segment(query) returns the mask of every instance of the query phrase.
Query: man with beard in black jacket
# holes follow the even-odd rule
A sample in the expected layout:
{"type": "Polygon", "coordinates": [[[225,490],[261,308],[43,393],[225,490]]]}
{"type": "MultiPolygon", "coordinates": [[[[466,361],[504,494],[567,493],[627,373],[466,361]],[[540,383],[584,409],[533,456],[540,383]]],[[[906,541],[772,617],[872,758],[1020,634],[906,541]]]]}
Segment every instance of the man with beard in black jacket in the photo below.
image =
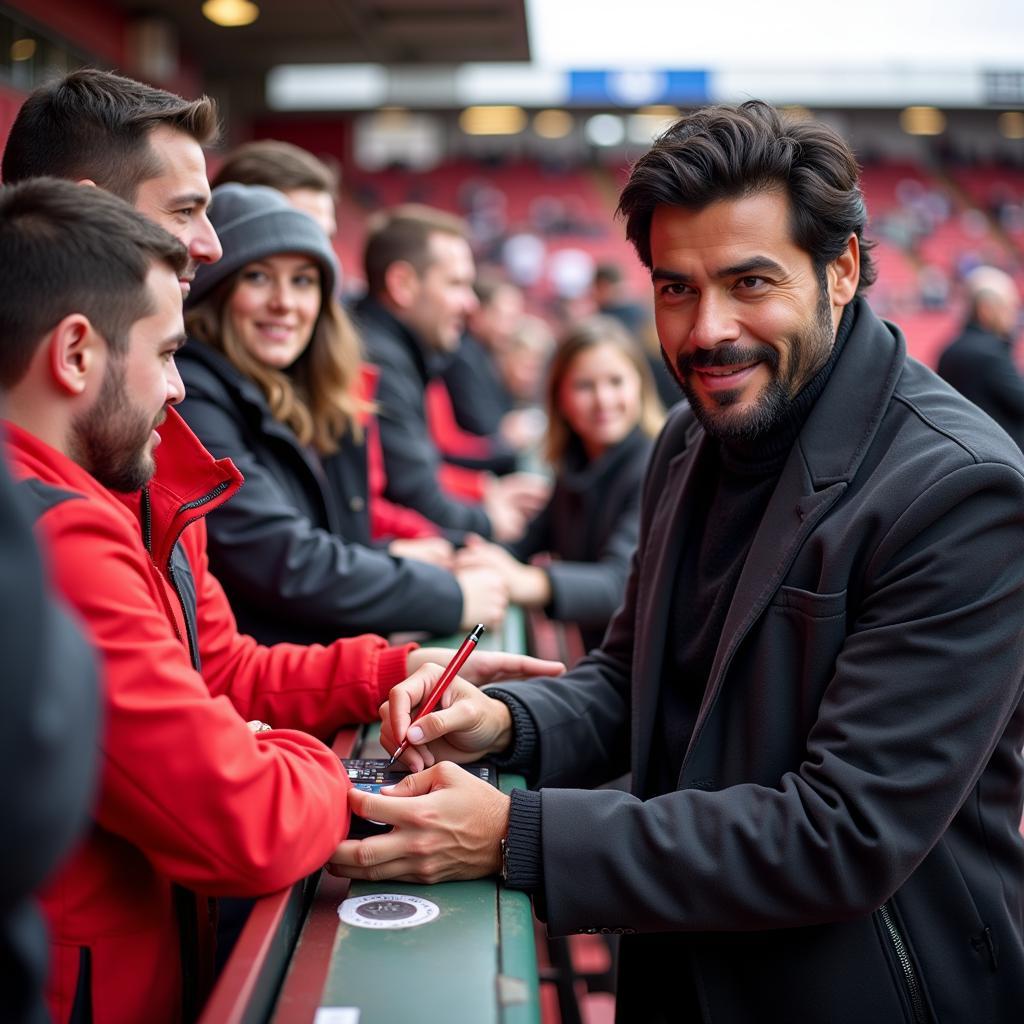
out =
{"type": "Polygon", "coordinates": [[[1024,998],[1024,841],[1019,831],[1024,783],[1024,456],[990,419],[907,353],[902,333],[876,317],[863,294],[875,277],[855,156],[833,129],[754,102],[694,111],[672,126],[634,166],[620,200],[628,236],[651,275],[663,354],[690,402],[672,412],[654,448],[645,481],[639,538],[623,603],[599,648],[560,679],[478,689],[456,683],[450,706],[409,725],[436,674],[430,670],[395,687],[382,711],[384,745],[411,740],[404,761],[417,771],[386,795],[354,794],[356,813],[398,826],[392,834],[338,845],[331,869],[352,878],[433,880],[502,873],[508,885],[532,893],[551,933],[621,932],[617,1009],[619,1021],[833,1024],[1018,1021],[1024,998]],[[446,763],[486,755],[526,773],[531,788],[504,796],[446,763]],[[593,788],[630,769],[632,793],[593,788]]]}

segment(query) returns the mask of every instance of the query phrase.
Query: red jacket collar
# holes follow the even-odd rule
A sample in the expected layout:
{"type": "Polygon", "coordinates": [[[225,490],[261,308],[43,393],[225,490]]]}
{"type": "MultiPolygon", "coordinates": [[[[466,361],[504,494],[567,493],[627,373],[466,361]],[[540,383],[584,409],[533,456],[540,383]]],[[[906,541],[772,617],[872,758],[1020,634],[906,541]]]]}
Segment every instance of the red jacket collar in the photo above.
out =
{"type": "MultiPolygon", "coordinates": [[[[166,420],[159,429],[161,441],[155,452],[156,472],[148,487],[150,527],[146,538],[155,562],[159,565],[164,563],[185,526],[222,504],[240,487],[244,479],[229,459],[215,460],[173,408],[168,408],[166,420]]],[[[137,522],[142,520],[143,492],[126,494],[110,491],[70,458],[13,423],[6,423],[8,450],[16,475],[22,478],[30,476],[104,502],[123,514],[127,511],[137,522]]]]}

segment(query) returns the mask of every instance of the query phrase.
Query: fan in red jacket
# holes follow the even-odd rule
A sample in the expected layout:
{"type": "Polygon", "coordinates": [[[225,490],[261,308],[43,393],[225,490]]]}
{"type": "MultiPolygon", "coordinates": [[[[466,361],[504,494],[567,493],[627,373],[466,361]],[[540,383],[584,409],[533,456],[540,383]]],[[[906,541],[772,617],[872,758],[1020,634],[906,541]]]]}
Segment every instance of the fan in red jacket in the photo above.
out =
{"type": "MultiPolygon", "coordinates": [[[[288,885],[320,867],[348,829],[348,781],[333,753],[319,741],[343,722],[370,720],[391,686],[431,656],[369,635],[322,646],[262,646],[239,633],[223,592],[208,570],[203,515],[228,499],[243,481],[229,460],[214,461],[171,407],[184,393],[172,356],[184,339],[178,278],[186,262],[183,246],[120,200],[98,190],[42,178],[0,190],[0,262],[6,270],[0,297],[0,384],[4,389],[9,461],[34,505],[56,585],[83,621],[97,650],[105,677],[100,789],[92,831],[41,894],[53,942],[48,1000],[56,1021],[174,1022],[193,1017],[207,988],[211,958],[211,895],[260,895],[288,885]],[[250,718],[273,726],[258,733],[246,726],[250,718]]],[[[513,656],[493,656],[476,664],[475,681],[544,667],[513,656]]]]}

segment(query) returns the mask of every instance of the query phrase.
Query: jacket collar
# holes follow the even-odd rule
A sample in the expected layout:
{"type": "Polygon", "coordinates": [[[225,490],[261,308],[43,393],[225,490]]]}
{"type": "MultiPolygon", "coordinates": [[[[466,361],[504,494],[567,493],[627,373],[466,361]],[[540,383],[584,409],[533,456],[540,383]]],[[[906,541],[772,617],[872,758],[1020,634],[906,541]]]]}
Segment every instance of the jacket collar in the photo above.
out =
{"type": "Polygon", "coordinates": [[[176,361],[185,364],[194,363],[202,366],[218,379],[225,387],[234,392],[247,403],[262,407],[266,406],[265,398],[258,385],[244,374],[223,354],[204,342],[190,338],[187,345],[176,354],[176,361]]]}
{"type": "Polygon", "coordinates": [[[443,373],[453,357],[453,353],[442,353],[428,347],[417,334],[386,308],[373,298],[368,296],[358,303],[355,310],[357,321],[360,325],[369,324],[386,333],[410,353],[422,378],[425,382],[443,373]]]}
{"type": "MultiPolygon", "coordinates": [[[[190,375],[188,371],[189,363],[201,366],[214,377],[229,394],[231,401],[243,408],[247,408],[259,420],[261,432],[275,436],[286,442],[307,458],[293,432],[273,416],[264,393],[257,383],[242,372],[222,353],[202,342],[193,339],[175,356],[187,379],[190,375]]],[[[186,396],[191,385],[186,378],[186,396]]]]}
{"type": "Polygon", "coordinates": [[[809,415],[797,442],[815,489],[821,489],[833,483],[849,481],[856,473],[895,391],[907,358],[904,338],[899,328],[878,318],[863,298],[854,299],[854,325],[825,389],[809,415]]]}
{"type": "Polygon", "coordinates": [[[638,426],[620,442],[604,451],[600,456],[592,461],[588,461],[579,440],[574,437],[566,454],[565,467],[559,475],[565,487],[570,490],[583,493],[595,487],[602,479],[615,473],[620,465],[631,459],[644,458],[651,441],[638,426]]]}
{"type": "Polygon", "coordinates": [[[111,491],[70,458],[14,424],[6,424],[10,454],[20,476],[33,476],[45,482],[63,487],[104,504],[115,514],[142,526],[143,538],[157,565],[165,565],[178,538],[187,525],[223,503],[241,486],[242,476],[229,459],[214,460],[173,408],[168,408],[166,421],[158,429],[162,441],[155,451],[156,472],[146,489],[128,494],[111,491]]]}

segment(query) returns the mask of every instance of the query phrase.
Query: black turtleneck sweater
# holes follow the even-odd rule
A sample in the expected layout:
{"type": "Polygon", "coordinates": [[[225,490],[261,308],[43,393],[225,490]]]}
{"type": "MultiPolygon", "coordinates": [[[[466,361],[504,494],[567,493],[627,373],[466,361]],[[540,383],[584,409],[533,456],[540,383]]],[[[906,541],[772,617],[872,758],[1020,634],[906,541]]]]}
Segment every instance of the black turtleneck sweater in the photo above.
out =
{"type": "Polygon", "coordinates": [[[706,687],[732,597],[750,548],[791,448],[830,376],[854,320],[848,307],[842,318],[830,358],[793,400],[782,419],[754,439],[722,440],[709,447],[696,470],[699,476],[698,496],[689,515],[669,622],[670,631],[663,668],[658,711],[645,798],[674,790],[706,687]]]}

